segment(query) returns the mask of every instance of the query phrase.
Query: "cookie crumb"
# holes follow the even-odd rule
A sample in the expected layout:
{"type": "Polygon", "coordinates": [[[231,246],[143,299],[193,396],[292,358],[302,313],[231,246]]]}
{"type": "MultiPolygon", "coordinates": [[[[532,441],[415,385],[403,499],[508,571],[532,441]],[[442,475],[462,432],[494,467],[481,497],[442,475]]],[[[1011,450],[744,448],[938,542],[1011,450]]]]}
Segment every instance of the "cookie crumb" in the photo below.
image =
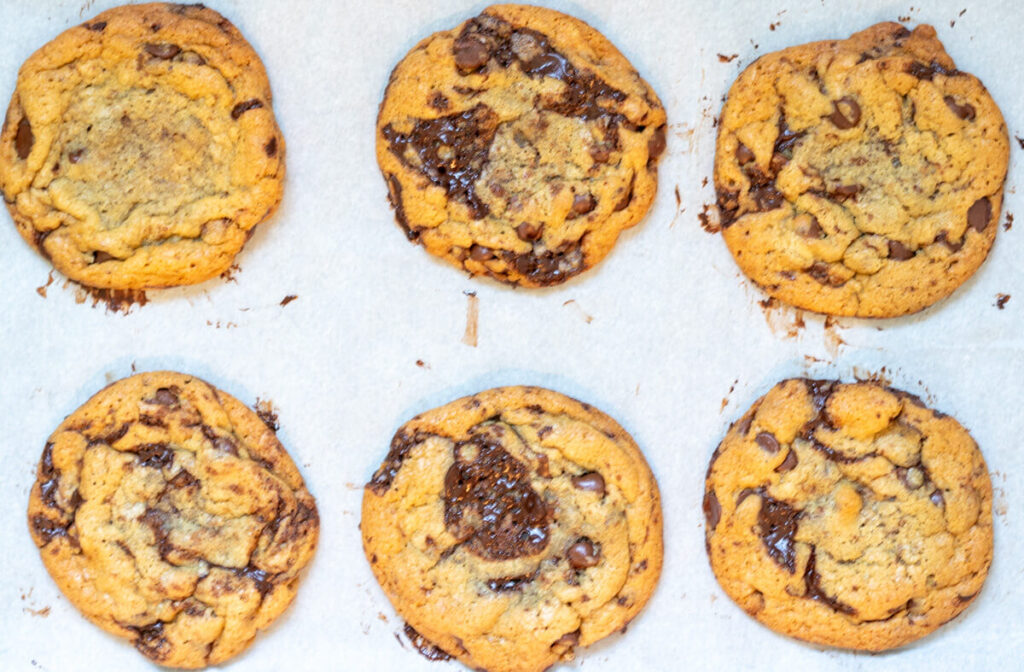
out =
{"type": "Polygon", "coordinates": [[[227,282],[233,282],[237,284],[236,274],[242,270],[238,264],[232,264],[224,271],[219,276],[227,282]]]}
{"type": "Polygon", "coordinates": [[[1006,220],[1003,225],[1004,231],[1008,231],[1012,229],[1014,218],[1012,213],[1006,212],[1006,220]]]}
{"type": "Polygon", "coordinates": [[[475,291],[463,291],[467,298],[467,315],[465,331],[462,340],[463,343],[471,347],[477,347],[478,343],[479,300],[475,291]]]}
{"type": "Polygon", "coordinates": [[[717,53],[718,60],[722,63],[728,63],[734,61],[738,57],[738,53],[734,53],[728,56],[721,53],[717,53]]]}
{"type": "Polygon", "coordinates": [[[996,295],[996,301],[994,305],[1000,310],[1005,309],[1006,304],[1010,299],[1012,295],[1000,293],[996,295]]]}
{"type": "Polygon", "coordinates": [[[146,292],[142,290],[99,289],[79,285],[75,292],[76,303],[85,303],[91,296],[93,309],[100,303],[104,304],[106,312],[127,315],[137,306],[144,306],[149,302],[146,292]]]}
{"type": "Polygon", "coordinates": [[[1019,144],[1022,150],[1023,148],[1024,150],[1024,138],[1015,135],[1015,138],[1019,144]]]}
{"type": "Polygon", "coordinates": [[[571,304],[575,305],[582,319],[588,324],[592,323],[594,317],[587,313],[586,313],[575,299],[571,299],[564,302],[562,307],[568,306],[571,304]]]}
{"type": "Polygon", "coordinates": [[[298,298],[298,296],[291,294],[286,296],[281,300],[280,305],[282,307],[287,305],[298,298]]]}
{"type": "Polygon", "coordinates": [[[53,271],[50,271],[48,275],[48,279],[45,284],[36,288],[36,292],[43,298],[47,298],[47,289],[54,281],[53,271]]]}
{"type": "Polygon", "coordinates": [[[27,613],[34,616],[46,618],[50,613],[51,609],[49,606],[45,606],[39,609],[35,609],[28,607],[23,607],[23,612],[27,613]]]}
{"type": "Polygon", "coordinates": [[[721,226],[717,219],[717,210],[714,205],[708,204],[704,204],[702,212],[698,216],[701,228],[707,233],[712,234],[718,234],[721,230],[721,226]]]}
{"type": "Polygon", "coordinates": [[[262,400],[258,398],[253,408],[257,415],[269,429],[275,432],[279,431],[279,424],[278,415],[271,400],[262,400]]]}
{"type": "Polygon", "coordinates": [[[425,363],[422,359],[417,359],[415,363],[416,363],[416,366],[422,368],[429,369],[431,368],[429,364],[425,363]]]}

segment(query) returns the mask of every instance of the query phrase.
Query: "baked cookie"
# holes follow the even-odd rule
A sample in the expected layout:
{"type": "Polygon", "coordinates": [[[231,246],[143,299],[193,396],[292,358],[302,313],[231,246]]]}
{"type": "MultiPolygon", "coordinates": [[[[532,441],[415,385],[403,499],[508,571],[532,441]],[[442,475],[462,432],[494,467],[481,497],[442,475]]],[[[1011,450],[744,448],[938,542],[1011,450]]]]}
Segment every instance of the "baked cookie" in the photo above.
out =
{"type": "Polygon", "coordinates": [[[558,284],[594,265],[607,255],[622,231],[637,224],[653,202],[657,183],[657,160],[666,147],[665,112],[653,90],[604,36],[578,19],[548,9],[522,5],[495,5],[450,31],[436,33],[420,42],[394,69],[378,114],[376,151],[398,221],[409,239],[473,275],[487,275],[509,284],[536,287],[558,284]]]}
{"type": "Polygon", "coordinates": [[[484,391],[416,416],[397,431],[387,457],[365,488],[361,525],[365,552],[374,573],[398,613],[427,640],[470,667],[495,672],[541,672],[556,662],[573,658],[575,647],[590,644],[623,627],[641,610],[654,589],[662,566],[662,521],[657,484],[635,442],[616,422],[593,407],[548,390],[532,387],[507,387],[484,391]]]}
{"type": "Polygon", "coordinates": [[[707,548],[712,568],[725,592],[744,610],[775,631],[807,641],[837,647],[877,651],[896,647],[928,634],[963,611],[983,587],[992,556],[992,490],[984,459],[967,431],[951,417],[929,409],[915,396],[871,383],[842,384],[834,382],[793,379],[782,382],[755,403],[729,431],[710,461],[704,500],[707,548]]]}
{"type": "Polygon", "coordinates": [[[200,5],[160,4],[125,5],[102,13],[89,22],[67,30],[30,57],[21,68],[0,137],[0,188],[20,234],[69,278],[95,288],[138,289],[198,283],[225,271],[258,224],[276,208],[282,194],[284,141],[273,117],[270,88],[262,62],[237,29],[221,15],[200,5]]]}
{"type": "Polygon", "coordinates": [[[743,272],[772,296],[800,308],[839,316],[890,317],[916,312],[949,295],[978,269],[988,254],[996,235],[1009,154],[1008,132],[998,108],[979,79],[957,70],[931,26],[921,25],[912,32],[897,23],[881,23],[844,40],[810,43],[763,56],[748,67],[733,84],[722,112],[715,163],[715,180],[724,239],[743,272]]]}
{"type": "Polygon", "coordinates": [[[297,469],[271,429],[238,400],[195,377],[171,372],[138,373],[106,387],[64,420],[46,443],[29,503],[29,528],[48,570],[63,593],[89,620],[111,633],[132,640],[139,652],[163,666],[197,668],[222,662],[242,651],[285,610],[295,595],[300,573],[315,551],[319,527],[317,508],[297,469]]]}

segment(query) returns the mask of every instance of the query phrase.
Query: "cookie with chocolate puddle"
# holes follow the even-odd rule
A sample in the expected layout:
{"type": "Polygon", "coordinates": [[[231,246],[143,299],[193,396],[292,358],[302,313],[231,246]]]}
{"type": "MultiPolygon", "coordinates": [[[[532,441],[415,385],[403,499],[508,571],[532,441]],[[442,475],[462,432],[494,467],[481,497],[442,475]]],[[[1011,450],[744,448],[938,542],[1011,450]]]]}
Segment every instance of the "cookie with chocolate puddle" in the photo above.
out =
{"type": "Polygon", "coordinates": [[[875,384],[790,379],[776,385],[732,425],[710,461],[703,504],[707,549],[712,569],[725,592],[749,614],[777,632],[815,643],[844,648],[878,651],[897,647],[925,636],[963,611],[982,589],[992,558],[992,489],[985,461],[969,433],[955,419],[928,408],[913,395],[875,384]]]}
{"type": "Polygon", "coordinates": [[[1009,137],[1001,112],[978,78],[958,70],[931,27],[923,24],[911,31],[896,23],[882,23],[842,40],[805,44],[760,57],[738,76],[723,107],[717,142],[714,176],[723,237],[742,271],[770,295],[799,308],[834,315],[885,318],[916,312],[951,294],[973,274],[985,260],[996,236],[1009,157],[1009,137]]]}
{"type": "Polygon", "coordinates": [[[365,554],[374,573],[398,613],[427,641],[472,668],[499,672],[541,672],[559,661],[572,660],[575,648],[588,645],[626,626],[644,606],[656,585],[662,565],[662,521],[658,489],[652,473],[632,438],[613,420],[591,406],[539,387],[508,387],[484,391],[418,415],[399,429],[383,462],[365,488],[361,524],[365,554]]]}
{"type": "Polygon", "coordinates": [[[666,114],[654,91],[606,38],[582,21],[549,9],[519,5],[495,5],[452,30],[437,33],[421,41],[394,69],[378,114],[377,155],[398,223],[410,240],[473,275],[485,275],[516,286],[539,287],[559,284],[596,264],[608,254],[622,231],[638,223],[652,204],[657,184],[657,161],[666,148],[666,114]]]}
{"type": "Polygon", "coordinates": [[[125,290],[184,285],[201,282],[225,272],[256,228],[276,207],[282,196],[285,144],[273,115],[271,91],[263,63],[236,27],[218,13],[202,6],[155,3],[117,7],[64,32],[33,54],[21,68],[0,136],[0,187],[19,234],[67,277],[92,288],[125,290]]]}
{"type": "Polygon", "coordinates": [[[107,386],[64,420],[46,443],[29,500],[28,526],[46,567],[62,592],[88,619],[110,633],[131,640],[143,655],[167,667],[198,668],[218,664],[240,653],[285,610],[295,596],[301,572],[315,552],[319,528],[318,509],[299,472],[273,432],[256,413],[226,393],[193,376],[171,372],[140,373],[107,386]]]}

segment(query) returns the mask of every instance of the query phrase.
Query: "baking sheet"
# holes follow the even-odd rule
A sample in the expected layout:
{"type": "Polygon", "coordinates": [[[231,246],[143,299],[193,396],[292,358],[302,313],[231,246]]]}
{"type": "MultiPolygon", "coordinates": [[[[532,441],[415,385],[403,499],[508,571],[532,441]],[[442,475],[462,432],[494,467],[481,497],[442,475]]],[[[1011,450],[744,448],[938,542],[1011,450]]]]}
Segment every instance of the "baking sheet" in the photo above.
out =
{"type": "MultiPolygon", "coordinates": [[[[279,414],[281,438],[319,501],[322,543],[290,611],[225,670],[460,670],[458,663],[432,663],[395,641],[401,625],[363,560],[358,527],[362,485],[382,459],[395,429],[413,414],[489,386],[527,383],[547,386],[597,405],[629,430],[645,452],[662,487],[665,518],[665,567],[659,589],[627,632],[585,651],[568,669],[632,671],[681,669],[1004,669],[1024,659],[1024,465],[1020,401],[1024,396],[1024,222],[1000,233],[988,263],[953,297],[916,316],[889,321],[833,320],[759,304],[765,297],[740,275],[720,237],[706,234],[697,223],[703,204],[712,202],[713,118],[735,74],[762,53],[811,40],[845,36],[882,19],[932,23],[959,67],[981,77],[1002,109],[1011,134],[1024,136],[1024,50],[1018,31],[1024,12],[1016,2],[892,2],[863,0],[791,2],[551,0],[548,5],[583,18],[609,37],[651,83],[667,108],[671,125],[656,206],[599,267],[557,288],[529,292],[471,279],[410,245],[395,224],[374,157],[374,120],[390,69],[420,38],[476,14],[486,3],[437,0],[370,2],[212,0],[209,4],[236,23],[262,56],[270,74],[278,117],[288,144],[288,178],[282,211],[256,233],[239,258],[233,280],[149,294],[150,303],[125,315],[107,312],[56,277],[42,296],[51,268],[1,221],[0,430],[0,670],[154,670],[132,647],[91,625],[58,593],[28,535],[24,511],[43,443],[57,424],[103,385],[138,370],[169,368],[195,373],[250,404],[268,400],[279,414]],[[720,590],[706,562],[701,509],[704,470],[727,425],[782,377],[805,374],[830,377],[880,375],[955,417],[971,431],[987,458],[995,490],[995,557],[987,585],[965,614],[932,636],[897,653],[874,656],[820,649],[777,636],[745,615],[720,590]],[[464,343],[469,290],[478,294],[478,345],[464,343]],[[996,307],[997,293],[1012,295],[1002,310],[996,307]]],[[[117,2],[0,1],[0,98],[13,91],[17,67],[38,45],[117,2]]],[[[1018,193],[1024,144],[1013,143],[1003,218],[1024,208],[1018,193]]]]}

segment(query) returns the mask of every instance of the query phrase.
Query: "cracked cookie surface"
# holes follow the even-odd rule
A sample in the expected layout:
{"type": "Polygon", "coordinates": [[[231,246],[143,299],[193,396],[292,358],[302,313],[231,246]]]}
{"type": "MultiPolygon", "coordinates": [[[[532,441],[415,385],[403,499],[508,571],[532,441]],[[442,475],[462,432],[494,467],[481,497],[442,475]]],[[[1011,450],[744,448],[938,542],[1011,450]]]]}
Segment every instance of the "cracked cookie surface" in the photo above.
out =
{"type": "Polygon", "coordinates": [[[548,9],[518,5],[495,5],[450,31],[437,33],[420,42],[394,69],[378,114],[377,156],[397,219],[408,238],[473,275],[486,275],[510,284],[532,287],[556,285],[595,265],[608,254],[622,231],[638,223],[651,205],[656,191],[658,158],[665,149],[665,112],[653,90],[608,39],[580,20],[548,9]]]}
{"type": "Polygon", "coordinates": [[[386,459],[365,488],[361,526],[365,552],[377,579],[401,616],[429,641],[472,668],[500,672],[538,672],[573,656],[575,646],[586,646],[624,627],[643,607],[656,585],[662,565],[662,525],[659,495],[653,475],[632,438],[609,417],[590,406],[548,390],[529,386],[491,389],[416,416],[397,431],[386,459]]]}
{"type": "Polygon", "coordinates": [[[284,141],[274,119],[269,83],[260,59],[236,28],[222,16],[199,5],[145,4],[114,8],[68,30],[33,54],[22,66],[0,137],[0,187],[20,235],[67,277],[95,288],[138,289],[198,283],[226,271],[257,225],[275,209],[282,196],[284,141]]]}
{"type": "Polygon", "coordinates": [[[928,634],[963,611],[981,590],[992,558],[992,489],[984,459],[970,435],[956,420],[925,407],[915,396],[871,383],[850,384],[793,379],[778,384],[731,427],[712,458],[706,479],[704,506],[707,546],[711,566],[725,592],[743,609],[773,630],[807,641],[837,647],[877,651],[896,647],[928,634]]]}
{"type": "Polygon", "coordinates": [[[295,596],[300,573],[315,551],[319,527],[317,507],[294,464],[269,427],[249,407],[197,378],[169,371],[138,374],[109,385],[66,418],[46,443],[29,503],[29,528],[48,570],[63,593],[89,620],[111,633],[131,640],[139,651],[162,666],[197,668],[222,662],[242,651],[285,610],[295,596]]]}
{"type": "Polygon", "coordinates": [[[882,23],[842,40],[806,44],[763,56],[748,67],[733,84],[722,112],[715,162],[715,181],[724,239],[742,271],[769,294],[799,308],[843,316],[889,317],[916,312],[951,294],[983,264],[996,236],[1009,154],[1008,133],[1000,111],[978,78],[957,70],[931,26],[921,25],[912,32],[897,23],[882,23]]]}

